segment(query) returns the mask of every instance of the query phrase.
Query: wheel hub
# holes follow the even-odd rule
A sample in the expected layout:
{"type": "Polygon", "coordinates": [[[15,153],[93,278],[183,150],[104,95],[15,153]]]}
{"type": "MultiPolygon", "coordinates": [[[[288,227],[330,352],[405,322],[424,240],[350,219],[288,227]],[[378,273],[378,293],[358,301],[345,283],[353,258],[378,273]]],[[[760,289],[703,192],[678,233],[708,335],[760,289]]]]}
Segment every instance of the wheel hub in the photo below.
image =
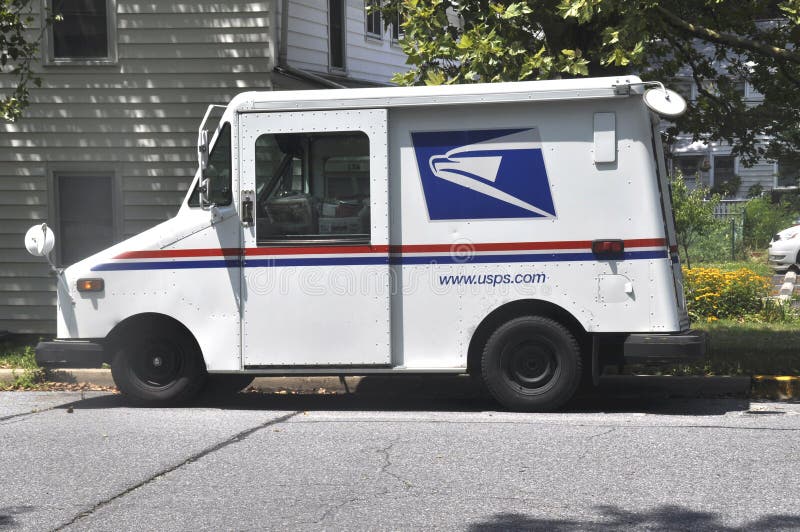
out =
{"type": "Polygon", "coordinates": [[[181,352],[168,342],[158,341],[143,346],[143,352],[135,369],[137,376],[144,382],[151,386],[158,387],[167,386],[174,382],[177,377],[180,373],[182,365],[182,359],[181,352]]]}
{"type": "Polygon", "coordinates": [[[550,382],[556,372],[557,362],[554,353],[550,350],[538,345],[524,343],[512,347],[506,354],[506,373],[508,378],[523,388],[540,388],[550,382]]]}

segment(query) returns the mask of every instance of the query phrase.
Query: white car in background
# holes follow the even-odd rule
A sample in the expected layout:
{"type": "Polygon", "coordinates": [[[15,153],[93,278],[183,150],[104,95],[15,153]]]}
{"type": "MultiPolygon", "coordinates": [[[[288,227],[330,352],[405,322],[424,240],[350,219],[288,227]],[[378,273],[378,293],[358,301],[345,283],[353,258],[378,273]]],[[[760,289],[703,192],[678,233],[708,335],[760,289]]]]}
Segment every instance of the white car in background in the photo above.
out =
{"type": "Polygon", "coordinates": [[[770,266],[777,271],[784,271],[793,268],[800,271],[800,225],[794,225],[775,234],[770,242],[768,252],[768,261],[770,266]]]}

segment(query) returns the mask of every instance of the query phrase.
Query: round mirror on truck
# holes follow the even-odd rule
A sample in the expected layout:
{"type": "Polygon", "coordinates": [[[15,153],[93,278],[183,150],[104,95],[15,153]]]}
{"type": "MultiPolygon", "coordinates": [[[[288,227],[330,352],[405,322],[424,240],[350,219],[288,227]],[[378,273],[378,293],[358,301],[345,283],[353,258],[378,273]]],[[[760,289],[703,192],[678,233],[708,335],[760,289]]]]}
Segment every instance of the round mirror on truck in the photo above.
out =
{"type": "Polygon", "coordinates": [[[682,96],[673,90],[667,89],[662,86],[657,88],[651,88],[645,91],[643,98],[646,105],[652,110],[658,114],[665,117],[676,117],[682,115],[686,110],[687,106],[686,102],[682,96]]]}
{"type": "Polygon", "coordinates": [[[46,256],[53,250],[55,243],[55,237],[53,231],[44,223],[35,225],[28,230],[25,236],[25,246],[28,252],[34,256],[46,256]]]}

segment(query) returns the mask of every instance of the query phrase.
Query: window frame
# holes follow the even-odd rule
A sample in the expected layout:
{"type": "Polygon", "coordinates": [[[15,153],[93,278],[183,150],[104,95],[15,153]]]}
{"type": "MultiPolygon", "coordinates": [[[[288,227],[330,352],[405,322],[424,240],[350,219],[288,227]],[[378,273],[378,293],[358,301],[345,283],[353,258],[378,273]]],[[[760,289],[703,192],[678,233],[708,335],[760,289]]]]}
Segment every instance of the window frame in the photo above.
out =
{"type": "MultiPolygon", "coordinates": [[[[270,235],[264,238],[258,234],[258,215],[254,214],[254,221],[256,228],[256,246],[261,247],[288,246],[313,244],[318,245],[368,245],[372,238],[372,231],[369,223],[366,233],[324,233],[318,232],[314,234],[302,234],[270,235]]],[[[369,200],[366,205],[371,219],[372,214],[371,191],[373,179],[371,173],[372,169],[369,165],[373,149],[372,141],[367,131],[360,129],[329,131],[302,131],[282,133],[286,135],[353,136],[357,134],[363,135],[367,144],[367,153],[363,156],[367,157],[368,165],[367,185],[370,192],[367,196],[369,200]]],[[[308,195],[321,201],[326,199],[327,190],[320,191],[321,196],[316,194],[311,179],[309,164],[310,153],[303,153],[303,184],[309,188],[308,195]]],[[[261,133],[255,140],[267,135],[276,135],[280,133],[261,133]]],[[[268,197],[274,193],[274,189],[264,190],[268,197]]],[[[255,203],[261,202],[261,198],[255,197],[255,203]]],[[[258,188],[258,180],[254,184],[256,191],[258,188]]],[[[275,186],[280,186],[279,176],[275,186]]],[[[327,187],[328,183],[323,181],[323,186],[327,187]]]]}
{"type": "Polygon", "coordinates": [[[703,160],[708,156],[706,154],[690,153],[683,153],[681,154],[673,154],[671,158],[672,175],[675,175],[677,169],[681,171],[684,181],[690,181],[693,183],[697,183],[701,181],[703,176],[704,171],[702,169],[703,160]],[[679,159],[694,159],[698,159],[697,170],[694,174],[688,175],[683,173],[682,169],[678,164],[679,159]]]}
{"type": "Polygon", "coordinates": [[[781,184],[782,177],[781,174],[781,170],[783,165],[781,163],[781,157],[774,162],[774,173],[775,177],[774,182],[774,188],[797,188],[800,184],[800,159],[796,160],[794,165],[787,165],[790,166],[794,166],[798,176],[794,178],[794,184],[789,185],[785,184],[781,184]]]}
{"type": "Polygon", "coordinates": [[[63,255],[62,246],[64,242],[61,233],[61,215],[59,186],[61,177],[105,177],[111,181],[111,203],[113,244],[120,242],[123,238],[124,219],[122,205],[123,205],[121,175],[118,168],[102,167],[88,169],[84,162],[80,164],[61,164],[47,169],[48,189],[48,221],[56,232],[56,245],[54,249],[54,261],[57,267],[66,267],[70,265],[63,262],[63,255]]]}
{"type": "MultiPolygon", "coordinates": [[[[107,55],[103,57],[55,57],[54,46],[53,25],[49,26],[43,33],[43,66],[91,66],[114,65],[118,63],[118,40],[117,17],[117,0],[105,0],[106,4],[107,55]]],[[[42,0],[42,12],[52,12],[52,5],[54,0],[42,0]]]]}
{"type": "Polygon", "coordinates": [[[380,0],[364,0],[365,28],[365,38],[372,40],[383,40],[383,20],[380,11],[370,14],[369,11],[369,7],[373,5],[380,6],[380,0]],[[373,30],[370,30],[371,22],[374,24],[377,18],[377,31],[373,30]]]}
{"type": "Polygon", "coordinates": [[[724,181],[727,181],[739,176],[739,158],[729,153],[715,153],[711,155],[711,160],[710,179],[712,187],[720,184],[717,180],[717,159],[723,159],[728,158],[732,160],[732,165],[731,176],[724,181]]]}
{"type": "MultiPolygon", "coordinates": [[[[210,166],[211,156],[215,151],[221,140],[227,126],[230,139],[228,168],[229,174],[229,188],[230,198],[227,203],[216,204],[212,204],[216,207],[227,207],[233,205],[233,147],[233,126],[231,121],[225,121],[220,124],[218,128],[219,132],[215,140],[214,144],[209,147],[209,164],[210,166]]],[[[195,183],[191,191],[186,200],[187,204],[190,208],[204,208],[200,203],[199,195],[195,198],[200,185],[204,178],[201,172],[200,178],[195,183]]]]}
{"type": "Polygon", "coordinates": [[[404,37],[404,33],[402,30],[401,25],[403,17],[403,13],[400,11],[398,11],[396,19],[392,21],[391,40],[392,44],[398,44],[400,40],[404,37]]]}

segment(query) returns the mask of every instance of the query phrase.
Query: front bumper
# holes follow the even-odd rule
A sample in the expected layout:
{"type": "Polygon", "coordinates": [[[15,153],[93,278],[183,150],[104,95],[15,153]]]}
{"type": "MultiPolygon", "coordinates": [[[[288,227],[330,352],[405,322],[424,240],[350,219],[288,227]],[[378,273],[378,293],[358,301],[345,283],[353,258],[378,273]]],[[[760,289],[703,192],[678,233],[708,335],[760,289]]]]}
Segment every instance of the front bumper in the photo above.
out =
{"type": "Polygon", "coordinates": [[[35,350],[35,358],[38,365],[48,367],[98,368],[106,360],[103,345],[98,342],[87,340],[57,340],[38,343],[35,350]]]}
{"type": "Polygon", "coordinates": [[[679,333],[649,334],[636,333],[628,335],[623,342],[623,353],[626,364],[656,364],[697,361],[703,359],[707,351],[708,337],[704,331],[689,330],[679,333]]]}
{"type": "Polygon", "coordinates": [[[783,240],[771,242],[768,249],[768,265],[777,271],[785,270],[796,264],[796,260],[798,256],[798,251],[800,251],[800,243],[794,240],[783,240]]]}

